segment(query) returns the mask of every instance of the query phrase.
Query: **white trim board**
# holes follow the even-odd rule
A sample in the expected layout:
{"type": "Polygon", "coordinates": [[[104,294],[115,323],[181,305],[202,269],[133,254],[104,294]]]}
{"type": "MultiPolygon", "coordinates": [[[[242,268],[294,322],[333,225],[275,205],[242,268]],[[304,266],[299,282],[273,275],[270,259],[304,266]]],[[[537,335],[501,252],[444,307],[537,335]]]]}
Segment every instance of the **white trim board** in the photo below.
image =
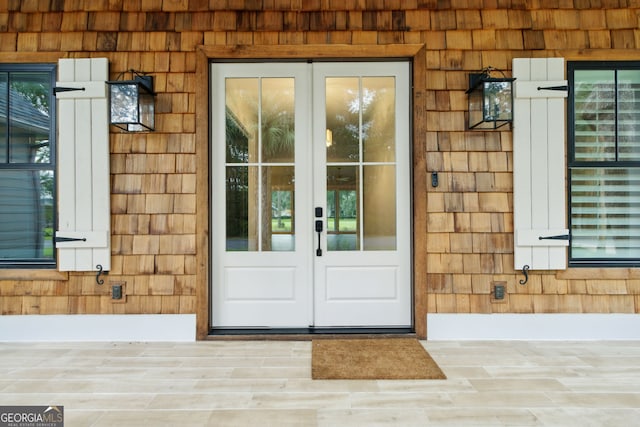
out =
{"type": "Polygon", "coordinates": [[[588,340],[640,340],[640,315],[636,314],[483,314],[456,314],[427,314],[427,340],[588,340]]]}
{"type": "Polygon", "coordinates": [[[108,341],[145,341],[188,342],[195,341],[196,323],[196,314],[146,315],[140,315],[8,315],[0,316],[0,342],[85,342],[108,341]]]}

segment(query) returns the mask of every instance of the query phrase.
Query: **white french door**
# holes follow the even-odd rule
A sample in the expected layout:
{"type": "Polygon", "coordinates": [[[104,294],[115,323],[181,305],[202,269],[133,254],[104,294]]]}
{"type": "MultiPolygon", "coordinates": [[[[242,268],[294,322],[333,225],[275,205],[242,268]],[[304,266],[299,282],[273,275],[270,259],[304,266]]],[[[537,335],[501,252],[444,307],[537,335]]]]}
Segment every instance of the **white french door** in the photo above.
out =
{"type": "Polygon", "coordinates": [[[212,237],[211,325],[219,328],[410,327],[412,322],[410,231],[409,62],[265,63],[211,64],[212,237]]]}

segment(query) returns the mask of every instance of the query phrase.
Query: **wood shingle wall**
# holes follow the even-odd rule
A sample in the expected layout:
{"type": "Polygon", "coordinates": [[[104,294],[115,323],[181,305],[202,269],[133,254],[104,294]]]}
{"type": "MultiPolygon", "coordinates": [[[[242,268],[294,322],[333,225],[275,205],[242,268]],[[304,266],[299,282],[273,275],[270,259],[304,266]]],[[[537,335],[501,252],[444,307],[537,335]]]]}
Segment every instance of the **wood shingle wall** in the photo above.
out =
{"type": "Polygon", "coordinates": [[[356,45],[424,44],[424,83],[422,128],[427,132],[415,141],[425,141],[422,153],[426,163],[425,177],[437,170],[441,185],[433,189],[427,180],[417,186],[426,200],[426,209],[415,213],[416,229],[426,229],[426,235],[417,236],[416,263],[424,263],[425,276],[417,279],[426,286],[428,312],[541,312],[640,312],[640,269],[572,269],[560,272],[531,273],[527,286],[518,285],[522,273],[513,270],[512,132],[465,132],[467,74],[490,66],[510,72],[512,57],[564,57],[569,60],[640,60],[640,0],[139,0],[0,0],[0,60],[4,62],[53,62],[60,57],[109,57],[112,78],[129,68],[149,72],[155,77],[157,99],[156,132],[145,134],[111,133],[112,213],[112,270],[101,288],[90,273],[48,274],[41,272],[0,272],[0,310],[2,314],[125,313],[195,313],[197,282],[207,279],[199,276],[198,254],[208,248],[198,242],[197,225],[208,213],[197,211],[198,177],[209,172],[197,168],[198,145],[196,141],[196,93],[208,89],[198,85],[196,69],[198,46],[351,44],[356,45]],[[125,282],[126,303],[113,303],[109,296],[109,282],[125,282]],[[507,293],[506,302],[491,302],[490,291],[494,282],[505,282],[507,293]]]}

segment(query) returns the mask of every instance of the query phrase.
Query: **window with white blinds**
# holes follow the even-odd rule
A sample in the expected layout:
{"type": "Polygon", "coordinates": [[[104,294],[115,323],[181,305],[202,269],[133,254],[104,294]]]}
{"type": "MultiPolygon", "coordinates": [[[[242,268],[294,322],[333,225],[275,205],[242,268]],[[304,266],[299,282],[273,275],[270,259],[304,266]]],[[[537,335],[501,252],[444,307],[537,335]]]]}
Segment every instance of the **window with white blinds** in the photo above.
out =
{"type": "Polygon", "coordinates": [[[569,62],[568,67],[568,76],[571,89],[569,97],[569,145],[570,217],[571,242],[569,262],[573,265],[620,265],[633,266],[640,265],[640,62],[569,62]]]}

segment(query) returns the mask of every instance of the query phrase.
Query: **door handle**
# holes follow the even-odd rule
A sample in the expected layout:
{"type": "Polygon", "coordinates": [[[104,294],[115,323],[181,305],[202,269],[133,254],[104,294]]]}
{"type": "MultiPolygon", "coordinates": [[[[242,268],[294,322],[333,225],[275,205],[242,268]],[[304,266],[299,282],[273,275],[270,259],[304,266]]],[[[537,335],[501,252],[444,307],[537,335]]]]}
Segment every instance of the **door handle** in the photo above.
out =
{"type": "Polygon", "coordinates": [[[317,232],[318,240],[318,246],[316,250],[316,256],[322,256],[321,239],[321,234],[323,230],[323,220],[316,220],[315,223],[315,231],[317,232]]]}
{"type": "Polygon", "coordinates": [[[321,234],[323,230],[323,219],[322,221],[323,213],[323,207],[315,207],[315,230],[317,234],[318,238],[318,246],[316,250],[316,256],[322,256],[321,239],[321,234]]]}

